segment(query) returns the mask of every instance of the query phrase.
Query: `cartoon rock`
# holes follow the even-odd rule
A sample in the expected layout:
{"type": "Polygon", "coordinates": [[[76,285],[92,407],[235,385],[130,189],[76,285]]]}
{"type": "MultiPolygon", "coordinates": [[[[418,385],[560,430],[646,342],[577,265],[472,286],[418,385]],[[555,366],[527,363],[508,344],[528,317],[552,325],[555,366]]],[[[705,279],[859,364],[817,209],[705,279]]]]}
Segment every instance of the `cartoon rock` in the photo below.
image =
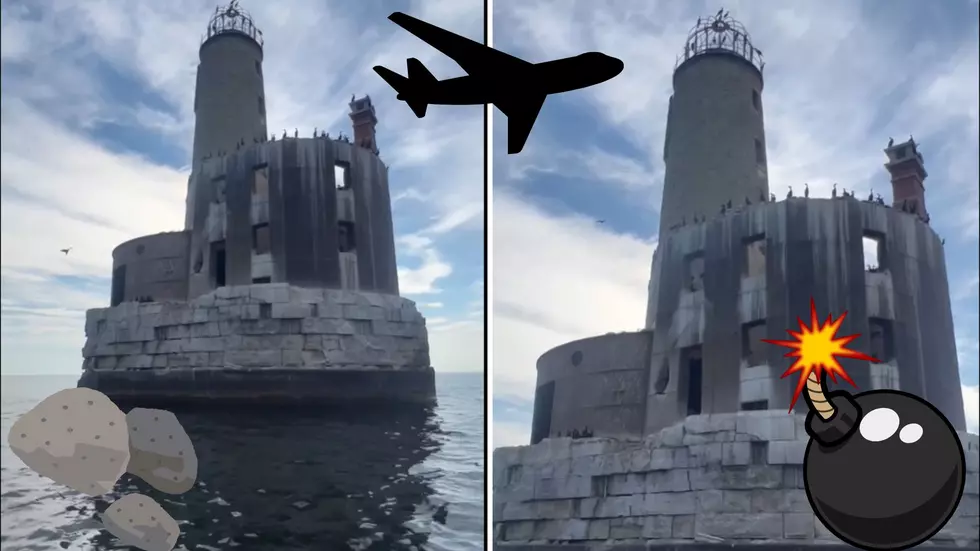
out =
{"type": "Polygon", "coordinates": [[[8,441],[13,452],[28,466],[39,474],[90,496],[99,496],[111,490],[119,478],[126,470],[130,456],[128,435],[125,415],[108,397],[97,391],[85,388],[74,388],[60,391],[48,397],[17,420],[10,430],[8,441]]]}
{"type": "Polygon", "coordinates": [[[127,471],[132,474],[139,477],[160,491],[172,494],[181,494],[191,489],[197,478],[198,462],[192,442],[174,414],[165,410],[156,409],[134,408],[125,416],[129,429],[130,461],[127,471]]]}
{"type": "Polygon", "coordinates": [[[102,521],[107,531],[117,537],[122,544],[136,547],[148,551],[171,551],[176,543],[180,533],[178,524],[153,498],[140,494],[128,494],[111,504],[102,517],[102,521]]]}

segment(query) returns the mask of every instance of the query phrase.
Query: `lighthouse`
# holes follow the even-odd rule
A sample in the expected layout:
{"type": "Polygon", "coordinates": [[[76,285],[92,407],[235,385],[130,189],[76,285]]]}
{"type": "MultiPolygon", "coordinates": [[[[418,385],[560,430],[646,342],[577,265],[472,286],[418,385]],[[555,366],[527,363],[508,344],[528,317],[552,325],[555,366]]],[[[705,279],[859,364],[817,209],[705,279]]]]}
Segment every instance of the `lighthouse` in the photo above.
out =
{"type": "Polygon", "coordinates": [[[117,402],[153,403],[206,402],[349,404],[431,403],[435,397],[434,372],[430,364],[426,325],[414,302],[399,295],[388,173],[377,145],[379,117],[369,96],[351,97],[349,118],[355,141],[295,130],[277,139],[268,133],[263,63],[265,43],[260,29],[249,14],[234,1],[214,11],[201,40],[194,102],[195,124],[183,230],[136,237],[114,248],[110,307],[87,311],[83,374],[78,385],[98,389],[117,402]]]}

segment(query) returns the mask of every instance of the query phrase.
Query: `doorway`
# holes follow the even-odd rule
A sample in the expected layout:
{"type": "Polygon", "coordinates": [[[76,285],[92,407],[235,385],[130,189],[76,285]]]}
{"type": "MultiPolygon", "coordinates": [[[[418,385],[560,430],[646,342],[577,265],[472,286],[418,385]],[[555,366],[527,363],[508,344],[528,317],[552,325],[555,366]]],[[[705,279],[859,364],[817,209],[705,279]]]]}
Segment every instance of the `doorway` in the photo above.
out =
{"type": "Polygon", "coordinates": [[[686,391],[687,415],[699,415],[702,411],[702,393],[703,389],[702,376],[702,358],[700,345],[686,348],[681,351],[681,355],[682,365],[686,367],[687,380],[686,391]]]}
{"type": "Polygon", "coordinates": [[[226,285],[226,255],[225,242],[223,240],[211,243],[211,259],[210,272],[213,288],[222,287],[226,285]]]}
{"type": "Polygon", "coordinates": [[[531,442],[532,446],[550,435],[555,388],[555,382],[552,381],[538,387],[535,392],[535,396],[533,410],[531,442]]]}
{"type": "Polygon", "coordinates": [[[125,297],[126,264],[123,264],[113,270],[112,274],[111,289],[111,306],[114,307],[122,303],[125,297]]]}

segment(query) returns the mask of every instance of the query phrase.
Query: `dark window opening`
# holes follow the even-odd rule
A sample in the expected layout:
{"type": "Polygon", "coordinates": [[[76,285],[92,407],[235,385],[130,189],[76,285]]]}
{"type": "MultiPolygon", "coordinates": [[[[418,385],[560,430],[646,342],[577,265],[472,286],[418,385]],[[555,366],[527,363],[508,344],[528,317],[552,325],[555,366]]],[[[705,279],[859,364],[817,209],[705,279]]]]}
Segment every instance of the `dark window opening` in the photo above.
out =
{"type": "Polygon", "coordinates": [[[863,255],[866,271],[871,272],[880,272],[884,270],[885,252],[885,242],[884,235],[878,232],[868,230],[863,233],[862,240],[863,255]]]}
{"type": "Polygon", "coordinates": [[[757,411],[768,410],[768,400],[761,400],[755,401],[745,402],[741,404],[741,411],[757,411]]]}
{"type": "Polygon", "coordinates": [[[875,318],[869,318],[870,347],[870,355],[882,362],[888,362],[894,358],[894,342],[892,330],[892,324],[890,320],[875,318]]]}
{"type": "Polygon", "coordinates": [[[202,250],[198,249],[195,254],[194,260],[192,268],[195,274],[201,273],[200,272],[203,267],[203,255],[202,250]]]}
{"type": "Polygon", "coordinates": [[[742,274],[744,278],[760,276],[764,276],[766,272],[766,242],[764,234],[759,234],[745,239],[743,249],[743,261],[742,274]]]}
{"type": "Polygon", "coordinates": [[[750,444],[750,465],[761,465],[769,463],[768,462],[769,441],[752,441],[750,444]]]}
{"type": "Polygon", "coordinates": [[[272,317],[271,304],[267,303],[259,304],[259,315],[260,319],[268,319],[272,317]]]}
{"type": "Polygon", "coordinates": [[[225,202],[226,196],[226,179],[224,175],[223,175],[212,178],[212,181],[214,190],[215,202],[221,203],[225,202]]]}
{"type": "Polygon", "coordinates": [[[894,154],[896,159],[901,159],[907,156],[907,146],[902,146],[894,150],[894,154]]]}
{"type": "Polygon", "coordinates": [[[254,62],[255,66],[255,70],[257,74],[261,76],[262,74],[261,62],[257,60],[254,62]]]}
{"type": "Polygon", "coordinates": [[[264,99],[263,97],[259,96],[258,99],[258,111],[261,116],[265,116],[266,114],[264,99]]]}
{"type": "Polygon", "coordinates": [[[583,359],[583,353],[580,351],[575,351],[571,356],[571,361],[572,365],[576,367],[580,365],[583,359]]]}
{"type": "Polygon", "coordinates": [[[702,359],[700,346],[695,346],[686,348],[681,351],[681,361],[687,373],[686,387],[687,403],[687,415],[699,415],[702,410],[702,359]]]}
{"type": "Polygon", "coordinates": [[[122,265],[112,270],[111,291],[111,306],[114,307],[122,303],[124,299],[125,293],[126,265],[122,265]]]}
{"type": "Polygon", "coordinates": [[[353,251],[356,245],[355,241],[354,224],[353,222],[345,221],[338,221],[338,239],[339,251],[343,253],[353,251]]]}
{"type": "Polygon", "coordinates": [[[336,189],[341,190],[350,189],[349,165],[344,162],[337,162],[334,167],[335,183],[336,189]]]}
{"type": "Polygon", "coordinates": [[[254,176],[252,186],[252,194],[257,197],[260,201],[268,200],[269,186],[269,170],[267,164],[262,164],[254,167],[254,176]]]}
{"type": "Polygon", "coordinates": [[[504,484],[508,485],[518,481],[522,477],[523,467],[520,465],[511,465],[506,468],[504,479],[504,484]]]}
{"type": "Polygon", "coordinates": [[[253,252],[256,254],[265,254],[270,252],[270,232],[269,225],[266,223],[254,225],[252,233],[253,235],[253,252]]]}
{"type": "Polygon", "coordinates": [[[662,362],[656,379],[654,383],[654,389],[656,394],[660,395],[664,394],[669,383],[670,373],[669,363],[666,357],[665,357],[662,362]]]}
{"type": "Polygon", "coordinates": [[[689,254],[685,260],[686,268],[686,285],[688,291],[695,292],[703,289],[704,265],[704,255],[700,252],[689,254]]]}
{"type": "Polygon", "coordinates": [[[211,244],[211,254],[210,273],[214,288],[226,286],[226,253],[224,241],[218,241],[211,244]]]}
{"type": "Polygon", "coordinates": [[[552,413],[555,389],[555,381],[536,387],[532,418],[531,443],[533,445],[548,437],[551,433],[552,413]]]}
{"type": "Polygon", "coordinates": [[[761,341],[766,335],[766,325],[764,321],[742,324],[742,358],[748,367],[766,364],[765,345],[761,341]]]}
{"type": "Polygon", "coordinates": [[[753,89],[751,96],[752,105],[757,111],[761,110],[761,100],[760,95],[758,91],[753,89]]]}
{"type": "Polygon", "coordinates": [[[255,284],[260,284],[271,283],[271,277],[265,276],[267,277],[256,277],[252,279],[252,283],[255,284]]]}
{"type": "Polygon", "coordinates": [[[595,497],[607,497],[609,494],[609,486],[612,475],[600,475],[596,476],[591,476],[591,482],[592,490],[591,495],[595,497]]]}
{"type": "Polygon", "coordinates": [[[755,141],[755,151],[757,164],[765,164],[766,160],[765,149],[763,142],[757,138],[755,141]]]}

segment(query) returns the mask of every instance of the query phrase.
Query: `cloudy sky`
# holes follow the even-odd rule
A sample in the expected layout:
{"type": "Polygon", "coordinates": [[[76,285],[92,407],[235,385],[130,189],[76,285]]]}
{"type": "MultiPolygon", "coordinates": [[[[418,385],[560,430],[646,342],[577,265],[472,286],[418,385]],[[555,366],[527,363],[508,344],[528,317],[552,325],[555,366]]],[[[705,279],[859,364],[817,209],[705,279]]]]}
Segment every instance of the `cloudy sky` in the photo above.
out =
{"type": "MultiPolygon", "coordinates": [[[[528,439],[537,357],[554,345],[587,336],[640,328],[644,321],[650,258],[655,246],[663,172],[662,152],[666,110],[675,59],[697,17],[716,13],[722,2],[632,0],[495,0],[493,27],[494,47],[535,62],[596,50],[624,59],[625,72],[606,84],[548,99],[524,151],[518,156],[504,156],[505,119],[498,114],[494,121],[493,330],[494,446],[524,444],[528,439]]],[[[890,135],[902,140],[912,133],[920,143],[930,175],[925,184],[933,228],[945,239],[961,373],[973,432],[977,432],[978,336],[978,2],[898,0],[892,2],[727,0],[723,6],[744,24],[767,60],[765,102],[770,186],[778,196],[809,181],[812,196],[829,196],[833,181],[866,196],[871,189],[891,197],[883,150],[890,135]]]]}
{"type": "MultiPolygon", "coordinates": [[[[213,0],[150,1],[4,0],[0,13],[2,49],[2,373],[79,373],[85,309],[108,306],[112,248],[140,235],[182,229],[193,122],[193,97],[199,40],[217,3],[213,0]],[[66,257],[57,251],[70,245],[74,250],[66,257]]],[[[441,371],[483,371],[483,172],[484,148],[483,113],[480,107],[435,108],[421,121],[370,68],[381,63],[404,75],[406,57],[419,57],[439,79],[464,74],[455,64],[385,18],[398,9],[483,42],[483,3],[479,0],[375,0],[360,2],[244,1],[265,37],[264,73],[270,133],[298,129],[309,137],[314,127],[351,134],[347,103],[351,95],[371,94],[379,115],[378,134],[382,158],[389,164],[402,294],[417,301],[429,321],[432,363],[441,371]]]]}

